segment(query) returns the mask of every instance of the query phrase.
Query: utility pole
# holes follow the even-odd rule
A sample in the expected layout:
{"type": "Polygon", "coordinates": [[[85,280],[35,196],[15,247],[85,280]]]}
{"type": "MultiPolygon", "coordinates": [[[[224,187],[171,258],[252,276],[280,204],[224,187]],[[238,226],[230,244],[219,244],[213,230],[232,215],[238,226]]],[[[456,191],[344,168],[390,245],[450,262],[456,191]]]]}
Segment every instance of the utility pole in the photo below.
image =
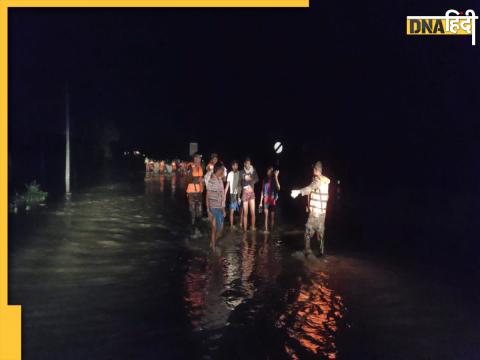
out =
{"type": "Polygon", "coordinates": [[[69,100],[70,102],[69,95],[68,87],[67,85],[66,94],[66,141],[65,174],[65,187],[66,197],[69,197],[71,195],[70,186],[70,105],[69,100]]]}

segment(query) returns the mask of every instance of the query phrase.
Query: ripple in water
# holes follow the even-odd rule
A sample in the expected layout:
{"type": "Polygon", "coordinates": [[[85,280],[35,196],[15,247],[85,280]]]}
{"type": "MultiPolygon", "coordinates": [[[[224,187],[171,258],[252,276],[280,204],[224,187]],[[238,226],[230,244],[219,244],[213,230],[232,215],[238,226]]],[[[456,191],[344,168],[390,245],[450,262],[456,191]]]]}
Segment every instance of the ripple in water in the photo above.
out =
{"type": "Polygon", "coordinates": [[[336,359],[338,354],[336,343],[336,335],[341,324],[345,310],[341,296],[337,294],[331,289],[327,287],[327,275],[321,271],[317,273],[312,273],[308,283],[302,284],[295,297],[293,303],[289,304],[285,313],[280,316],[277,322],[277,327],[285,330],[288,336],[285,346],[285,350],[291,359],[302,359],[301,353],[307,352],[322,356],[329,359],[336,359]]]}

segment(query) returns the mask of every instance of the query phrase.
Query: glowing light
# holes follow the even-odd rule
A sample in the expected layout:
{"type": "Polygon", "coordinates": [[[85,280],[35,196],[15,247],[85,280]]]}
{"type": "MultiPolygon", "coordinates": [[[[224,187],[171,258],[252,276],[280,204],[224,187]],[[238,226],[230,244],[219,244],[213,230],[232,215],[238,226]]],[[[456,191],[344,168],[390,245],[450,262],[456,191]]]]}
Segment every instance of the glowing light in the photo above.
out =
{"type": "Polygon", "coordinates": [[[276,142],[274,145],[274,152],[275,150],[276,154],[280,154],[283,150],[283,144],[282,146],[281,142],[276,142]]]}
{"type": "Polygon", "coordinates": [[[276,328],[285,328],[289,338],[285,345],[285,350],[291,359],[300,359],[294,348],[300,345],[304,351],[320,356],[327,359],[336,359],[338,354],[336,339],[345,308],[343,304],[342,297],[327,286],[328,277],[322,272],[312,273],[312,282],[301,286],[295,300],[289,305],[285,312],[278,319],[276,323],[276,328]]]}

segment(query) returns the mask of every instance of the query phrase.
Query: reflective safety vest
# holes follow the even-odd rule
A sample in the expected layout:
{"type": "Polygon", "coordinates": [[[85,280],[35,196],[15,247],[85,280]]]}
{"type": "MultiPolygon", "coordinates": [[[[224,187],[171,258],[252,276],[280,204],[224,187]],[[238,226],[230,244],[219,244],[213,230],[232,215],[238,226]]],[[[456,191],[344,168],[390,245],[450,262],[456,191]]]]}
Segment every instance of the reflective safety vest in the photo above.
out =
{"type": "Polygon", "coordinates": [[[201,166],[196,166],[192,164],[191,165],[191,177],[190,181],[187,186],[187,193],[192,193],[203,192],[203,186],[202,182],[203,178],[203,170],[201,166]]]}
{"type": "Polygon", "coordinates": [[[320,176],[320,187],[316,188],[310,193],[309,202],[309,209],[312,214],[316,216],[321,215],[326,213],[328,198],[328,192],[330,180],[324,176],[320,176]]]}

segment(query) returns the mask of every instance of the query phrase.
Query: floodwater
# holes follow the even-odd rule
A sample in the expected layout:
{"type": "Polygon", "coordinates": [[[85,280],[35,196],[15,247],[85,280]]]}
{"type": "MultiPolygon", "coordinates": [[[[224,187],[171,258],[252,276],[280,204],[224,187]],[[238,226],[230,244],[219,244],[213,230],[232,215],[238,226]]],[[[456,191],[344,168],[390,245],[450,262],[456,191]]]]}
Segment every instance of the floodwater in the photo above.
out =
{"type": "Polygon", "coordinates": [[[213,253],[210,249],[206,223],[203,236],[192,238],[188,228],[189,219],[181,178],[151,177],[144,181],[121,182],[95,187],[74,195],[71,200],[10,217],[10,303],[23,305],[23,359],[457,359],[480,359],[480,332],[476,307],[461,290],[424,271],[370,255],[327,248],[327,256],[305,258],[302,252],[302,224],[280,228],[271,234],[227,232],[213,253]]]}

